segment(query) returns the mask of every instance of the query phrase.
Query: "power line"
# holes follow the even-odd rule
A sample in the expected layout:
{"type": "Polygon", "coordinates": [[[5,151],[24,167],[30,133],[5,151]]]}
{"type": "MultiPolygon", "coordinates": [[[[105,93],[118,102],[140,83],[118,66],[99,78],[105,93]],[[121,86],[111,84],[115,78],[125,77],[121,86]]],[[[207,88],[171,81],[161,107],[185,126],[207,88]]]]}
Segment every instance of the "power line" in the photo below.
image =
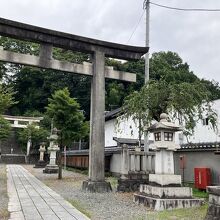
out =
{"type": "Polygon", "coordinates": [[[136,25],[134,29],[127,42],[128,44],[131,39],[136,30],[140,23],[144,14],[144,10],[136,25]]]}
{"type": "Polygon", "coordinates": [[[173,10],[184,11],[191,11],[206,12],[220,12],[220,9],[211,9],[195,8],[181,8],[173,7],[165,5],[158,4],[153,2],[150,2],[150,4],[160,7],[173,10]]]}

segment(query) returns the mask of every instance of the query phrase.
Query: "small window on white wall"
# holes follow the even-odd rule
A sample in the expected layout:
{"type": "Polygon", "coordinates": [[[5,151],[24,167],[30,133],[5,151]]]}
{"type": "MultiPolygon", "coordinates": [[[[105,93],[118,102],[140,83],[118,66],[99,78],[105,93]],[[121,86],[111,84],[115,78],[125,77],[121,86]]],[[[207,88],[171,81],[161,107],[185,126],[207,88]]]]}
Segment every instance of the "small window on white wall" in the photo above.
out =
{"type": "Polygon", "coordinates": [[[164,132],[164,140],[167,141],[173,141],[173,133],[169,132],[164,132]]]}
{"type": "Polygon", "coordinates": [[[204,127],[205,125],[209,125],[209,121],[208,118],[205,118],[203,119],[202,120],[204,127]]]}
{"type": "Polygon", "coordinates": [[[161,132],[156,132],[158,133],[154,133],[155,141],[161,141],[161,132]]]}

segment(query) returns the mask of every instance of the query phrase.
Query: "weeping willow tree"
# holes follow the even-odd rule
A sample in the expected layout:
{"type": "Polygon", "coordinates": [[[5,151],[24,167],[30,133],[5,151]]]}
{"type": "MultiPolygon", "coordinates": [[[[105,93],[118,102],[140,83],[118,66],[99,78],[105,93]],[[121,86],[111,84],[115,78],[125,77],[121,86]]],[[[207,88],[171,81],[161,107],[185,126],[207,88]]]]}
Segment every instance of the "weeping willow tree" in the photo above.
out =
{"type": "Polygon", "coordinates": [[[151,81],[147,84],[138,92],[137,91],[128,96],[125,100],[122,108],[124,113],[121,117],[127,119],[131,117],[133,121],[139,122],[139,140],[144,131],[144,127],[149,126],[152,120],[159,120],[161,113],[167,113],[173,121],[179,120],[180,124],[184,123],[184,134],[187,136],[193,134],[195,126],[197,121],[203,119],[204,117],[208,118],[208,119],[211,124],[213,129],[216,129],[216,124],[217,116],[216,112],[212,109],[211,100],[211,94],[203,84],[199,82],[190,83],[186,82],[180,83],[170,83],[160,80],[162,81],[151,81]]]}

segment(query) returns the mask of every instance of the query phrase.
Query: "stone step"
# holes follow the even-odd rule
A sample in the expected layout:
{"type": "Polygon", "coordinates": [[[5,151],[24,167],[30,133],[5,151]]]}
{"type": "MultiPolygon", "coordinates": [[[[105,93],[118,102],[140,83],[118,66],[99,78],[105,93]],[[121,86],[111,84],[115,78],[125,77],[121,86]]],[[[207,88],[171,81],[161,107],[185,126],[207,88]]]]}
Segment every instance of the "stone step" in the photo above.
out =
{"type": "Polygon", "coordinates": [[[150,196],[144,195],[140,193],[135,193],[133,199],[134,202],[138,204],[142,204],[147,207],[156,211],[170,210],[175,209],[186,208],[197,207],[201,206],[204,202],[204,200],[203,199],[187,198],[183,199],[185,198],[179,199],[181,198],[173,199],[163,199],[150,196]]]}
{"type": "Polygon", "coordinates": [[[145,185],[141,184],[140,187],[139,192],[142,193],[147,194],[145,195],[161,198],[192,198],[192,188],[188,187],[161,187],[157,186],[145,185]]]}

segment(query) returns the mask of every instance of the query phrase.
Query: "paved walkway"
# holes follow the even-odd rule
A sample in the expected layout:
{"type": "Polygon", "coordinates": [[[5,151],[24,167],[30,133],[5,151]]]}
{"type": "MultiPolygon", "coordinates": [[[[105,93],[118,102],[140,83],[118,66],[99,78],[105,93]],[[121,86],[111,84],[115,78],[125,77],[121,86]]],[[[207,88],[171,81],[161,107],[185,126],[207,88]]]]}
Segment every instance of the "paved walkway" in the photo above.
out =
{"type": "Polygon", "coordinates": [[[25,169],[21,166],[17,165],[7,165],[8,187],[9,202],[8,206],[8,210],[10,213],[10,220],[56,220],[60,219],[65,220],[88,220],[88,218],[76,209],[59,195],[36,178],[25,169]]]}

